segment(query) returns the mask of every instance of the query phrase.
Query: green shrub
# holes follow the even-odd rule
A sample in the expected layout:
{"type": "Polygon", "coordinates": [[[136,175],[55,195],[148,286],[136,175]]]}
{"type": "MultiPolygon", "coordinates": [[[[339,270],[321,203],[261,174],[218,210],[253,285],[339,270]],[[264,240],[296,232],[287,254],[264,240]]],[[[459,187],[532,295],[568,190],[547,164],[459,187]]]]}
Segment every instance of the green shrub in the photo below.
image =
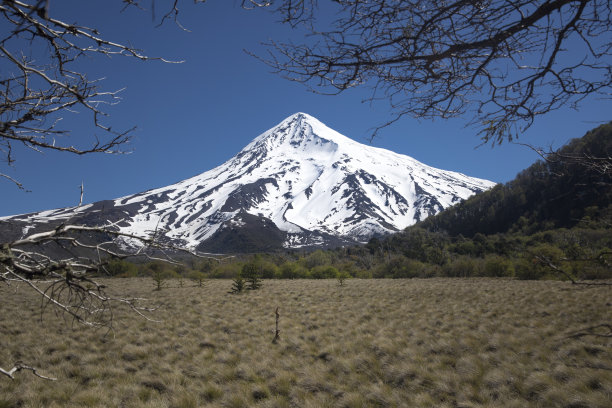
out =
{"type": "Polygon", "coordinates": [[[176,276],[175,272],[169,269],[169,266],[161,262],[153,262],[146,265],[145,272],[146,273],[153,278],[155,285],[155,290],[159,291],[167,284],[167,280],[176,276]]]}
{"type": "Polygon", "coordinates": [[[204,285],[205,275],[204,273],[198,270],[192,270],[188,275],[189,279],[193,281],[197,284],[197,286],[201,287],[204,285]]]}
{"type": "Polygon", "coordinates": [[[111,276],[116,277],[136,277],[138,274],[138,267],[132,263],[124,260],[118,259],[110,259],[107,263],[103,268],[106,273],[111,276]]]}
{"type": "Polygon", "coordinates": [[[503,257],[491,255],[485,258],[483,272],[482,270],[482,275],[489,277],[508,277],[513,276],[514,272],[514,268],[512,262],[508,259],[503,257]]]}
{"type": "Polygon", "coordinates": [[[338,274],[338,270],[334,267],[330,265],[320,265],[322,266],[317,266],[313,268],[310,272],[310,277],[314,279],[328,279],[335,278],[338,274]]]}
{"type": "Polygon", "coordinates": [[[152,272],[152,277],[154,281],[155,285],[155,290],[160,291],[166,284],[166,282],[167,278],[163,270],[156,270],[152,272]]]}
{"type": "Polygon", "coordinates": [[[538,262],[535,258],[531,257],[525,257],[517,260],[514,265],[515,277],[522,280],[535,280],[539,279],[544,276],[544,272],[538,264],[538,262]]]}
{"type": "Polygon", "coordinates": [[[418,261],[406,257],[402,255],[396,255],[376,268],[373,275],[376,278],[392,278],[396,279],[401,278],[409,278],[420,277],[424,271],[424,264],[418,261]]]}
{"type": "Polygon", "coordinates": [[[241,265],[237,263],[223,263],[225,264],[220,264],[215,267],[212,271],[210,275],[211,278],[232,279],[236,278],[239,274],[241,269],[241,265]]]}
{"type": "Polygon", "coordinates": [[[194,269],[196,269],[201,272],[208,275],[212,272],[219,263],[220,262],[216,260],[211,258],[207,258],[202,260],[196,264],[194,269]]]}
{"type": "Polygon", "coordinates": [[[352,276],[346,271],[340,271],[342,272],[338,272],[337,277],[336,275],[339,285],[342,286],[343,286],[346,279],[348,279],[352,276]]]}
{"type": "Polygon", "coordinates": [[[464,277],[475,276],[477,273],[477,267],[476,263],[473,258],[466,256],[461,256],[448,263],[442,267],[442,274],[447,277],[464,277]]]}
{"type": "Polygon", "coordinates": [[[278,273],[279,269],[274,263],[267,261],[262,261],[260,265],[259,265],[261,273],[261,278],[266,279],[272,279],[276,277],[278,273]]]}
{"type": "Polygon", "coordinates": [[[327,265],[331,263],[331,256],[329,252],[325,252],[321,250],[316,250],[308,255],[302,260],[303,266],[309,270],[315,267],[320,266],[327,265]]]}
{"type": "Polygon", "coordinates": [[[372,279],[373,277],[372,271],[368,269],[360,269],[356,271],[354,277],[360,279],[372,279]]]}
{"type": "Polygon", "coordinates": [[[302,266],[294,262],[284,262],[279,269],[278,278],[283,279],[289,279],[304,278],[308,276],[308,271],[302,266]]]}

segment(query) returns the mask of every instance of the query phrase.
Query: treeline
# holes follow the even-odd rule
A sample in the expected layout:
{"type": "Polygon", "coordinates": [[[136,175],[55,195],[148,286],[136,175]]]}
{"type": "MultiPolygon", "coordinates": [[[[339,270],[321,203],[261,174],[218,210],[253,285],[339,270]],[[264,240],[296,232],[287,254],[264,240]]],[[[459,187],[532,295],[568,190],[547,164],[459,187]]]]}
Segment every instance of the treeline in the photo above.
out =
{"type": "Polygon", "coordinates": [[[320,279],[358,277],[372,277],[366,273],[359,274],[356,268],[348,262],[340,261],[340,257],[332,251],[318,250],[307,254],[301,254],[290,252],[283,254],[268,254],[242,255],[220,258],[191,258],[177,265],[159,261],[147,262],[136,262],[114,259],[108,261],[102,273],[115,277],[154,277],[160,275],[167,279],[234,279],[240,276],[245,269],[256,271],[258,277],[264,279],[296,279],[301,278],[320,279]]]}
{"type": "MultiPolygon", "coordinates": [[[[570,279],[580,280],[612,278],[612,235],[609,227],[594,215],[585,215],[579,227],[551,229],[527,235],[520,232],[503,233],[487,235],[479,233],[470,238],[459,235],[454,237],[445,232],[432,232],[417,226],[385,239],[373,239],[365,246],[320,250],[308,253],[296,251],[292,252],[236,256],[222,259],[191,259],[180,265],[157,262],[132,263],[125,261],[111,260],[104,271],[112,276],[125,277],[148,276],[154,279],[189,279],[196,281],[219,278],[232,279],[239,277],[247,264],[249,270],[255,270],[259,278],[266,279],[424,278],[437,277],[502,277],[524,279],[570,279]]],[[[602,214],[591,207],[587,214],[602,214]]],[[[612,206],[606,210],[607,220],[612,214],[612,206]]]]}

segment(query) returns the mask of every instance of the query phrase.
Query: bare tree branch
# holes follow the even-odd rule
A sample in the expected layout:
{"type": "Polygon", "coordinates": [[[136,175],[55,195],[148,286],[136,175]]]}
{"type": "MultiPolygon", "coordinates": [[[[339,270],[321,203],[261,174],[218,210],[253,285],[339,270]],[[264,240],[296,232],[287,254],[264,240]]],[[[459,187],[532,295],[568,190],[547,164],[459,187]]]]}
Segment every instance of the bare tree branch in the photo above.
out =
{"type": "Polygon", "coordinates": [[[12,379],[15,379],[14,374],[22,370],[28,370],[32,372],[36,376],[43,379],[54,381],[56,381],[56,378],[48,377],[38,373],[37,369],[28,365],[24,364],[20,362],[16,362],[13,368],[9,370],[5,370],[0,367],[0,374],[7,376],[12,379]]]}
{"type": "Polygon", "coordinates": [[[288,79],[306,84],[312,91],[339,93],[357,86],[370,87],[373,92],[368,101],[383,99],[390,101],[392,118],[383,127],[407,116],[422,118],[448,118],[468,114],[472,115],[469,123],[479,129],[484,142],[497,143],[513,139],[532,124],[537,117],[562,107],[577,107],[585,98],[597,95],[610,99],[612,88],[612,4],[607,0],[459,0],[436,2],[425,0],[388,1],[338,0],[325,5],[339,17],[329,26],[316,27],[315,10],[319,3],[315,0],[284,0],[275,10],[289,24],[306,26],[310,33],[302,44],[269,42],[270,56],[260,58],[288,79]]]}
{"type": "Polygon", "coordinates": [[[266,1],[246,0],[242,0],[241,4],[243,8],[248,9],[256,8],[261,7],[267,7],[271,5],[273,1],[266,1]]]}
{"type": "Polygon", "coordinates": [[[13,178],[5,174],[0,173],[0,177],[7,179],[15,184],[19,189],[24,190],[25,190],[25,188],[22,183],[19,182],[13,178]]]}
{"type": "MultiPolygon", "coordinates": [[[[93,56],[125,56],[144,61],[157,60],[168,63],[181,62],[149,57],[136,48],[107,39],[94,28],[68,23],[54,17],[48,1],[16,0],[1,0],[0,5],[0,58],[4,66],[0,74],[0,159],[8,165],[14,164],[14,146],[21,145],[38,151],[49,150],[67,152],[79,155],[94,153],[123,153],[134,128],[118,131],[105,123],[107,114],[102,108],[119,103],[121,90],[103,91],[99,89],[101,79],[90,79],[87,74],[75,68],[81,60],[93,56]],[[77,135],[77,144],[71,144],[66,140],[71,133],[69,120],[66,127],[59,127],[79,108],[91,115],[93,130],[101,132],[103,136],[99,138],[86,135],[77,135]],[[34,54],[30,50],[47,50],[34,54]]],[[[124,0],[124,4],[137,6],[141,1],[124,0]]],[[[170,16],[178,10],[176,6],[166,14],[170,16]]],[[[2,176],[15,182],[11,177],[2,176]]]]}
{"type": "Polygon", "coordinates": [[[77,323],[92,327],[105,327],[112,331],[112,304],[124,304],[143,317],[152,320],[145,314],[155,309],[139,305],[145,299],[118,297],[108,294],[104,285],[97,282],[93,276],[103,274],[105,267],[110,259],[124,259],[137,256],[178,264],[167,251],[173,253],[182,252],[196,257],[217,259],[214,255],[202,254],[186,249],[160,243],[153,237],[144,237],[117,231],[115,222],[104,227],[92,227],[76,225],[61,225],[53,230],[32,234],[24,238],[3,244],[0,248],[0,280],[8,284],[15,282],[24,283],[40,295],[43,301],[43,309],[49,306],[69,316],[77,323]],[[88,244],[77,237],[79,233],[90,233],[103,234],[112,238],[125,238],[142,243],[141,249],[136,251],[120,250],[111,239],[100,244],[88,244]],[[31,248],[42,247],[52,242],[70,250],[88,250],[88,256],[75,255],[66,259],[55,259],[31,248]],[[151,255],[151,249],[163,255],[151,255]]]}
{"type": "MultiPolygon", "coordinates": [[[[541,255],[537,255],[533,257],[554,272],[566,278],[574,285],[595,286],[612,286],[612,283],[608,282],[596,282],[598,283],[578,281],[569,273],[565,270],[556,262],[546,256],[541,255]]],[[[564,258],[559,261],[565,262],[570,261],[597,262],[607,264],[607,259],[606,257],[612,254],[612,252],[607,251],[603,251],[593,258],[576,260],[564,258]]]]}
{"type": "Polygon", "coordinates": [[[612,325],[608,324],[601,324],[599,325],[593,326],[582,329],[578,331],[573,332],[566,337],[570,338],[575,338],[587,336],[610,338],[612,337],[612,325]]]}
{"type": "MultiPolygon", "coordinates": [[[[94,328],[103,328],[113,332],[114,306],[124,305],[146,320],[155,321],[150,315],[157,307],[146,306],[147,298],[117,296],[108,292],[106,286],[97,280],[95,276],[104,276],[106,267],[112,259],[126,259],[132,257],[143,257],[150,260],[157,260],[174,264],[180,263],[172,257],[178,252],[201,258],[219,259],[216,255],[199,253],[191,250],[162,243],[156,240],[157,232],[153,231],[148,237],[118,231],[117,227],[123,220],[100,227],[62,224],[52,230],[31,234],[20,239],[0,244],[0,282],[9,285],[13,283],[24,284],[41,297],[41,314],[48,309],[54,310],[57,314],[69,318],[74,323],[94,328]],[[69,252],[71,256],[62,259],[45,254],[44,248],[50,244],[55,244],[69,252]],[[116,240],[126,239],[140,243],[140,250],[122,249],[116,240]],[[87,234],[101,234],[109,239],[101,243],[90,244],[86,242],[87,234]]],[[[40,378],[52,380],[55,379],[39,374],[35,368],[19,362],[10,370],[0,369],[0,373],[12,379],[15,373],[21,370],[29,370],[40,378]]]]}
{"type": "Polygon", "coordinates": [[[550,147],[546,149],[540,147],[536,147],[530,144],[522,143],[515,143],[529,148],[535,152],[548,163],[555,163],[567,165],[578,165],[601,175],[612,177],[612,156],[608,155],[600,156],[591,154],[590,152],[570,153],[565,153],[559,149],[555,150],[550,147]]]}

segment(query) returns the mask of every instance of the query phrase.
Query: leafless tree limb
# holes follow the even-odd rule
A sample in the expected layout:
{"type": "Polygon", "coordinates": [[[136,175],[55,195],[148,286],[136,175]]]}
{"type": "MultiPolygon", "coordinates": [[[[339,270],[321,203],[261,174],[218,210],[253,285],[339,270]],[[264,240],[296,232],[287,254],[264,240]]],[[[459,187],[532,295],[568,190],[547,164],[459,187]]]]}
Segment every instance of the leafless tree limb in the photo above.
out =
{"type": "Polygon", "coordinates": [[[536,147],[530,144],[522,143],[517,143],[517,144],[528,147],[535,152],[548,163],[555,163],[567,165],[578,165],[598,174],[612,177],[612,156],[608,155],[598,156],[588,152],[572,153],[565,153],[559,150],[560,149],[555,150],[550,147],[546,149],[540,147],[536,147]]]}
{"type": "Polygon", "coordinates": [[[84,185],[83,180],[80,186],[80,197],[78,207],[80,207],[82,205],[83,201],[84,189],[84,185]]]}
{"type": "MultiPolygon", "coordinates": [[[[102,79],[92,78],[78,68],[80,61],[92,56],[123,56],[144,61],[156,60],[168,63],[182,63],[158,57],[149,57],[140,50],[128,44],[110,40],[96,29],[81,25],[67,23],[54,15],[50,0],[0,0],[0,61],[3,65],[0,75],[0,160],[11,166],[15,161],[15,147],[22,146],[38,151],[53,150],[81,155],[93,153],[125,153],[134,128],[117,130],[107,123],[108,114],[104,108],[119,103],[122,89],[107,91],[100,90],[102,79]],[[69,140],[71,133],[69,119],[74,112],[79,110],[91,114],[93,140],[87,135],[76,135],[77,143],[71,144],[69,140]],[[94,135],[99,131],[102,136],[94,135]]],[[[166,10],[158,21],[159,26],[170,20],[182,29],[188,31],[178,20],[181,0],[123,0],[124,9],[132,6],[143,10],[149,3],[152,17],[156,20],[156,4],[162,3],[161,8],[166,10]]],[[[242,0],[242,8],[261,8],[270,6],[272,1],[242,0]]],[[[12,181],[19,188],[23,187],[17,180],[1,173],[2,178],[12,181]]],[[[203,3],[207,0],[193,0],[193,3],[203,3]]]]}
{"type": "Polygon", "coordinates": [[[25,188],[22,183],[21,183],[13,178],[5,174],[0,173],[0,177],[7,179],[15,184],[19,189],[24,190],[25,190],[25,188]]]}
{"type": "Polygon", "coordinates": [[[243,8],[248,9],[256,8],[261,7],[269,7],[272,3],[272,1],[266,1],[246,0],[242,0],[241,4],[243,8]]]}
{"type": "Polygon", "coordinates": [[[612,4],[607,0],[461,0],[436,2],[425,0],[338,0],[333,2],[338,18],[328,27],[316,28],[315,9],[318,5],[317,0],[285,0],[275,9],[287,23],[297,25],[305,23],[311,34],[303,43],[270,42],[270,56],[261,58],[277,72],[292,80],[306,84],[313,91],[339,93],[358,86],[370,86],[374,92],[368,100],[386,99],[391,102],[392,118],[385,126],[407,116],[422,118],[448,118],[471,113],[469,124],[478,127],[484,142],[497,143],[513,139],[532,124],[537,117],[564,106],[576,107],[587,97],[597,95],[609,99],[612,88],[612,4]]]}
{"type": "Polygon", "coordinates": [[[573,332],[566,337],[570,338],[575,338],[587,336],[601,337],[610,338],[612,337],[612,325],[608,324],[602,324],[593,326],[582,329],[578,331],[573,332]]]}
{"type": "MultiPolygon", "coordinates": [[[[554,272],[566,278],[574,285],[595,286],[612,286],[612,283],[608,282],[585,282],[576,280],[573,276],[561,267],[558,262],[555,261],[546,256],[540,255],[536,255],[534,258],[554,272]]],[[[597,262],[609,266],[607,258],[612,254],[610,251],[602,251],[593,258],[583,259],[570,259],[564,258],[559,261],[566,262],[570,261],[587,262],[597,262]]]]}
{"type": "MultiPolygon", "coordinates": [[[[108,40],[94,28],[68,23],[54,17],[48,1],[18,0],[1,0],[0,5],[0,58],[3,66],[0,76],[0,159],[10,166],[15,162],[14,147],[19,145],[39,151],[48,150],[67,152],[79,155],[94,153],[122,153],[131,136],[133,129],[118,131],[106,124],[104,119],[107,115],[103,107],[119,103],[121,90],[103,91],[99,88],[101,80],[89,78],[87,74],[75,68],[82,59],[95,55],[104,56],[125,56],[145,61],[157,60],[169,63],[176,61],[148,57],[135,47],[108,40]],[[78,108],[91,114],[93,129],[103,133],[102,139],[95,136],[90,143],[84,135],[78,135],[79,143],[72,145],[67,139],[71,132],[68,127],[59,126],[78,108]]],[[[137,5],[141,1],[123,0],[126,5],[137,5]]],[[[20,183],[3,174],[20,188],[20,183]]],[[[179,11],[175,7],[167,16],[179,11]]]]}
{"type": "Polygon", "coordinates": [[[0,373],[14,380],[14,374],[22,370],[28,370],[32,372],[36,376],[43,379],[54,381],[56,381],[56,378],[45,376],[39,373],[36,368],[32,367],[21,362],[15,362],[14,367],[9,370],[5,370],[0,367],[0,373]]]}
{"type": "Polygon", "coordinates": [[[166,251],[188,253],[193,256],[211,258],[209,254],[200,254],[186,249],[160,243],[153,238],[116,231],[116,223],[103,227],[92,227],[76,225],[61,225],[53,230],[29,235],[21,239],[3,244],[0,248],[0,280],[8,284],[15,282],[24,283],[40,295],[43,303],[43,310],[50,306],[56,310],[72,318],[74,322],[92,327],[105,327],[112,331],[113,314],[112,304],[124,304],[143,317],[152,320],[145,314],[155,309],[139,305],[145,299],[118,297],[108,294],[104,285],[97,282],[93,276],[103,274],[109,259],[124,259],[136,256],[143,256],[151,259],[177,263],[166,251]],[[117,249],[117,245],[111,240],[97,244],[89,244],[78,238],[78,233],[96,233],[115,238],[128,238],[142,243],[141,249],[136,251],[128,251],[117,249]],[[56,243],[64,248],[77,250],[87,250],[89,255],[83,256],[76,255],[66,259],[55,259],[39,251],[34,251],[32,247],[42,247],[50,243],[56,243]],[[150,249],[155,249],[163,256],[156,256],[149,253],[150,249]]]}

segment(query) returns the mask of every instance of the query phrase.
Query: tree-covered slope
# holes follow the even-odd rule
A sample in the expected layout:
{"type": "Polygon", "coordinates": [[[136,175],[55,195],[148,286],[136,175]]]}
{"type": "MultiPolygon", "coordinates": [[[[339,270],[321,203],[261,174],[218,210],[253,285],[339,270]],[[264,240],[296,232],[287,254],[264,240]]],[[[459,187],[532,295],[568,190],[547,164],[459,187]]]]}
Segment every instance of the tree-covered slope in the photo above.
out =
{"type": "Polygon", "coordinates": [[[600,211],[604,211],[612,204],[612,178],[609,171],[603,172],[585,164],[585,161],[597,164],[600,158],[612,156],[612,122],[590,131],[582,138],[574,139],[553,156],[551,161],[539,161],[517,175],[513,181],[472,197],[467,200],[421,222],[419,226],[430,231],[444,231],[452,236],[461,235],[472,238],[476,233],[489,234],[517,231],[528,233],[554,228],[570,228],[576,225],[586,216],[596,216],[600,211]]]}

